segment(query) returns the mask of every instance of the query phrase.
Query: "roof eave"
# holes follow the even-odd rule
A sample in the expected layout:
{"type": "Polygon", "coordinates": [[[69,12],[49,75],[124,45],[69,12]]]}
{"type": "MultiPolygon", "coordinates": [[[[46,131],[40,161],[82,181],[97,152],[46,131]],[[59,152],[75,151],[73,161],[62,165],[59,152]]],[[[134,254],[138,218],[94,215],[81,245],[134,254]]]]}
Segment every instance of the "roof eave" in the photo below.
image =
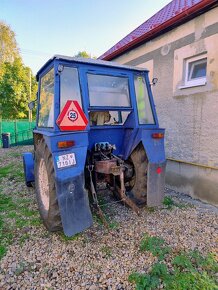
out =
{"type": "Polygon", "coordinates": [[[118,49],[110,54],[103,57],[100,59],[107,60],[111,60],[116,57],[120,55],[134,47],[138,46],[144,42],[154,38],[167,30],[170,30],[182,23],[186,22],[191,19],[195,17],[197,15],[203,13],[203,12],[208,10],[215,4],[217,4],[217,0],[205,0],[201,2],[180,13],[167,21],[156,27],[150,31],[132,41],[119,49],[118,49]]]}

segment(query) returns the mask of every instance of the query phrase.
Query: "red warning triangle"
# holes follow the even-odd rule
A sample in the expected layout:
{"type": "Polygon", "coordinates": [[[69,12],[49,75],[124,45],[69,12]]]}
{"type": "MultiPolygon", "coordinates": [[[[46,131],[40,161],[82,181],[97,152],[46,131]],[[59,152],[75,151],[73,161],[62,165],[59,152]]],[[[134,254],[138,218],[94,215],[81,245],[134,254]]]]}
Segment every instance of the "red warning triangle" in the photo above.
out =
{"type": "Polygon", "coordinates": [[[68,100],[65,105],[60,114],[56,122],[59,127],[61,131],[81,130],[85,130],[86,127],[88,123],[88,120],[82,109],[77,101],[68,100]]]}

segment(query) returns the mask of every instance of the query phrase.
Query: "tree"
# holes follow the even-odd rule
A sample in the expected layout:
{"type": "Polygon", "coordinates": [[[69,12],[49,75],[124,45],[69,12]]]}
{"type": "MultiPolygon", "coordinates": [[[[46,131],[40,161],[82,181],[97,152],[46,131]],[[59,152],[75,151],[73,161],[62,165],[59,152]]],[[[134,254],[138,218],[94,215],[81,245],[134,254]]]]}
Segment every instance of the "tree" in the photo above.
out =
{"type": "Polygon", "coordinates": [[[4,22],[0,21],[0,65],[5,62],[13,62],[15,58],[19,57],[19,51],[15,37],[15,33],[11,30],[10,26],[6,25],[4,22]]]}
{"type": "Polygon", "coordinates": [[[80,51],[75,55],[73,56],[76,57],[91,58],[96,59],[96,57],[95,56],[91,56],[91,54],[85,51],[80,51]]]}
{"type": "Polygon", "coordinates": [[[20,57],[16,57],[13,63],[8,62],[4,62],[1,66],[0,85],[0,102],[2,106],[2,118],[8,119],[25,118],[28,116],[28,105],[30,93],[30,77],[31,79],[31,91],[32,99],[35,99],[36,89],[37,91],[37,85],[35,80],[29,67],[24,66],[20,57]]]}
{"type": "Polygon", "coordinates": [[[80,51],[75,55],[73,56],[76,57],[80,57],[87,58],[91,58],[91,54],[87,53],[89,52],[84,51],[80,51]]]}

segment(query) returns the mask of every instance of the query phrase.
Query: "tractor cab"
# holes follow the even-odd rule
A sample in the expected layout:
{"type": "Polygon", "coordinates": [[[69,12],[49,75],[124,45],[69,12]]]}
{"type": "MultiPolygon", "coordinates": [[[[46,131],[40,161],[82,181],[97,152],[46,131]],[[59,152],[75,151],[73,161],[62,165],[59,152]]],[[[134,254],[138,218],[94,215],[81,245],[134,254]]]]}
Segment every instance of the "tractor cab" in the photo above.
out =
{"type": "Polygon", "coordinates": [[[102,192],[112,191],[116,197],[138,213],[142,206],[156,206],[161,204],[164,192],[165,163],[166,164],[164,149],[164,129],[160,129],[159,126],[147,70],[105,61],[61,56],[54,56],[38,71],[37,78],[39,85],[37,103],[37,124],[33,133],[35,154],[31,157],[30,153],[24,153],[24,166],[27,186],[35,182],[36,192],[40,213],[45,226],[51,231],[63,228],[66,235],[70,236],[85,229],[92,224],[92,217],[88,195],[90,195],[92,202],[102,215],[98,202],[97,195],[102,192]]]}

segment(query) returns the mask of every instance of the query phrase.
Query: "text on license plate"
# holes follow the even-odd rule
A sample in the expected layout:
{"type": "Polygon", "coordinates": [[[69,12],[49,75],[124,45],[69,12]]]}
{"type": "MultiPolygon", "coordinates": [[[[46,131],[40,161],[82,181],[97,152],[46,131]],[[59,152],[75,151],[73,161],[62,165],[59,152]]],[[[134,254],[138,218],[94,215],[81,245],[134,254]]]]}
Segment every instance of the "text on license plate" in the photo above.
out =
{"type": "Polygon", "coordinates": [[[57,168],[61,168],[71,166],[76,165],[76,161],[75,154],[73,153],[69,153],[71,154],[59,155],[61,156],[56,156],[56,160],[57,168]]]}

